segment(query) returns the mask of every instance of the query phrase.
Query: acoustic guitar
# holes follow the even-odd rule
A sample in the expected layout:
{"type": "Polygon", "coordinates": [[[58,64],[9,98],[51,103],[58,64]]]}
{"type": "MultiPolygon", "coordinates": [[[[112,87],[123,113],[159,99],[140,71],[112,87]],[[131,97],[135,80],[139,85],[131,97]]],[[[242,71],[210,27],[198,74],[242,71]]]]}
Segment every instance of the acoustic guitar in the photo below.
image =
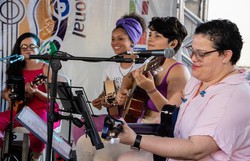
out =
{"type": "MultiPolygon", "coordinates": [[[[173,133],[175,124],[179,109],[175,105],[171,105],[167,104],[168,105],[163,106],[161,114],[161,120],[160,124],[148,123],[128,123],[128,126],[135,131],[135,133],[139,134],[150,135],[154,135],[164,137],[173,137],[173,133]]],[[[101,137],[106,140],[110,140],[113,138],[117,138],[120,132],[124,132],[123,131],[122,125],[125,124],[120,120],[115,119],[110,116],[106,116],[105,120],[104,121],[104,126],[102,132],[101,137]]],[[[165,157],[159,156],[155,154],[153,154],[154,161],[165,161],[166,159],[165,157]]]]}
{"type": "Polygon", "coordinates": [[[110,116],[116,117],[120,117],[122,112],[118,109],[122,108],[121,106],[117,104],[116,99],[117,91],[116,87],[115,82],[114,80],[107,80],[105,81],[104,82],[104,101],[109,104],[111,105],[111,106],[107,108],[107,111],[110,116]]]}
{"type": "MultiPolygon", "coordinates": [[[[31,101],[32,99],[32,97],[28,97],[27,99],[27,96],[25,102],[23,101],[25,100],[15,100],[13,107],[13,111],[18,112],[25,106],[25,103],[27,101],[31,101]]],[[[46,76],[42,74],[38,75],[34,78],[34,79],[30,84],[32,85],[30,86],[38,85],[36,86],[44,84],[46,82],[47,76],[46,76]]],[[[10,88],[7,90],[11,91],[12,89],[10,88]]],[[[9,106],[11,105],[10,103],[9,106]]]]}
{"type": "Polygon", "coordinates": [[[115,84],[115,81],[113,80],[108,80],[104,81],[104,101],[110,104],[115,104],[115,100],[117,92],[115,84]]]}
{"type": "MultiPolygon", "coordinates": [[[[105,117],[104,124],[102,131],[101,137],[106,140],[109,140],[113,138],[117,138],[119,134],[119,133],[123,131],[122,126],[124,123],[120,120],[118,120],[114,118],[111,116],[108,115],[105,117]]],[[[137,123],[128,123],[128,126],[134,130],[137,134],[154,135],[158,134],[157,133],[157,129],[159,125],[160,124],[153,124],[149,123],[151,124],[137,123]]]]}
{"type": "MultiPolygon", "coordinates": [[[[160,124],[154,123],[128,123],[128,126],[135,131],[135,133],[139,134],[150,135],[155,135],[164,137],[165,136],[169,137],[173,137],[173,132],[175,123],[175,119],[176,118],[172,117],[178,114],[178,108],[174,105],[170,105],[166,104],[162,109],[161,116],[161,120],[160,124]]],[[[105,118],[101,136],[102,136],[103,139],[110,140],[110,139],[118,137],[119,133],[123,131],[122,126],[124,124],[122,121],[112,117],[112,116],[107,115],[105,118]]]]}
{"type": "MultiPolygon", "coordinates": [[[[144,90],[138,86],[137,85],[135,81],[134,81],[128,97],[126,101],[125,102],[123,116],[126,122],[133,123],[137,122],[140,117],[142,116],[143,112],[145,109],[146,101],[148,100],[148,96],[145,90],[144,90]]],[[[166,58],[162,56],[163,57],[156,57],[146,64],[143,70],[143,74],[147,73],[149,71],[155,73],[156,73],[160,66],[162,66],[166,58]]],[[[157,74],[152,74],[155,75],[157,74]]]]}

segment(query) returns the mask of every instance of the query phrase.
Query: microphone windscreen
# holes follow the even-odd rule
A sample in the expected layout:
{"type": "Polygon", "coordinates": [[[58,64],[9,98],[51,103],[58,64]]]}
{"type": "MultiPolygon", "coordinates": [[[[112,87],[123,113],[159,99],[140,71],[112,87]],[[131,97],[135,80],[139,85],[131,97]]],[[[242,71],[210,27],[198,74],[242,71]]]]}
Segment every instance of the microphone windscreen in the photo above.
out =
{"type": "Polygon", "coordinates": [[[175,53],[174,49],[169,47],[170,48],[166,48],[165,51],[165,57],[168,58],[172,58],[175,54],[175,53]]]}
{"type": "Polygon", "coordinates": [[[26,58],[22,55],[19,56],[20,60],[21,61],[22,61],[26,58]]]}

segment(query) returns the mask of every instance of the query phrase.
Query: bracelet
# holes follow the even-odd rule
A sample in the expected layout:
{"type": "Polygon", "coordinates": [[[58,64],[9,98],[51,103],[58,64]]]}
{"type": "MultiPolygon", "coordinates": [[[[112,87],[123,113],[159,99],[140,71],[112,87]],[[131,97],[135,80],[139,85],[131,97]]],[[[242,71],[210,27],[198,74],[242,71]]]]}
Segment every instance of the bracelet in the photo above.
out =
{"type": "Polygon", "coordinates": [[[140,150],[140,145],[142,137],[142,136],[137,134],[134,144],[131,146],[131,149],[136,150],[140,150]]]}
{"type": "Polygon", "coordinates": [[[147,91],[146,90],[147,94],[151,94],[157,91],[157,89],[155,88],[152,90],[147,91]]]}

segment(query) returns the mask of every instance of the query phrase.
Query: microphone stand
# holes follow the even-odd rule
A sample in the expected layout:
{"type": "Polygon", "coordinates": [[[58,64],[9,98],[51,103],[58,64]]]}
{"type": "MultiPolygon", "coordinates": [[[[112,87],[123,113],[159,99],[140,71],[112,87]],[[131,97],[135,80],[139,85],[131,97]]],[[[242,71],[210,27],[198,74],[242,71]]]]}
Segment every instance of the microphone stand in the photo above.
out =
{"type": "Polygon", "coordinates": [[[55,121],[55,117],[54,113],[55,105],[56,101],[55,101],[57,93],[57,80],[58,72],[61,68],[61,63],[59,59],[51,59],[52,76],[52,80],[49,86],[50,90],[50,98],[51,98],[49,111],[47,114],[47,131],[48,135],[47,140],[46,157],[46,161],[50,161],[51,155],[52,144],[53,134],[53,126],[55,121]]]}
{"type": "MultiPolygon", "coordinates": [[[[14,138],[13,129],[14,122],[13,117],[13,109],[15,105],[16,97],[16,93],[15,95],[14,91],[11,91],[10,95],[9,93],[10,100],[11,98],[10,114],[10,122],[7,128],[8,128],[9,135],[8,138],[9,136],[8,142],[8,146],[7,153],[5,153],[1,156],[1,160],[5,160],[7,157],[7,161],[14,161],[12,160],[18,161],[17,157],[13,154],[13,142],[14,138]]],[[[11,84],[11,90],[14,89],[14,87],[13,89],[14,84],[11,84]]]]}
{"type": "Polygon", "coordinates": [[[0,62],[1,61],[13,58],[14,57],[16,57],[17,59],[18,55],[19,54],[14,54],[16,55],[5,56],[7,57],[0,58],[0,62]]]}
{"type": "Polygon", "coordinates": [[[53,55],[54,53],[51,55],[47,54],[41,55],[30,55],[29,58],[31,59],[35,59],[48,60],[57,59],[65,61],[70,60],[79,60],[89,62],[101,62],[105,61],[112,62],[120,62],[131,63],[133,62],[137,64],[141,64],[145,62],[145,60],[149,58],[148,56],[139,56],[139,58],[131,59],[133,58],[123,58],[122,55],[117,55],[109,58],[99,57],[81,57],[67,56],[70,55],[65,52],[57,51],[56,50],[56,55],[53,55]]]}
{"type": "Polygon", "coordinates": [[[108,58],[86,57],[81,57],[67,56],[70,55],[64,52],[57,51],[51,55],[46,54],[42,55],[30,55],[29,58],[31,59],[35,59],[50,60],[51,64],[52,72],[52,80],[49,86],[50,90],[50,108],[48,113],[47,114],[47,136],[48,134],[47,140],[46,157],[46,161],[50,161],[51,155],[52,144],[53,132],[53,126],[56,119],[55,116],[55,110],[54,112],[55,105],[55,101],[57,93],[57,78],[58,72],[61,68],[61,64],[60,60],[66,61],[69,60],[78,60],[92,62],[110,61],[115,62],[125,62],[129,63],[133,62],[138,63],[143,63],[146,59],[144,56],[142,59],[138,58],[137,59],[124,58],[118,55],[119,56],[108,58]]]}

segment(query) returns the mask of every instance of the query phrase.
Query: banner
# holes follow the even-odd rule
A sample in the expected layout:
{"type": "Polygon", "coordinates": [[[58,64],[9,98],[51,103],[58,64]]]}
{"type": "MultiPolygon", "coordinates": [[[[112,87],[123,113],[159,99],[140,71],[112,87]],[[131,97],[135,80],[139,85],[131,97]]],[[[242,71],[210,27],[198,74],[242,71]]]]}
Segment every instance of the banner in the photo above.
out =
{"type": "MultiPolygon", "coordinates": [[[[56,50],[65,52],[72,56],[91,57],[109,57],[114,56],[111,46],[111,34],[117,20],[125,14],[135,12],[142,16],[148,23],[154,15],[162,17],[169,16],[176,16],[177,12],[177,2],[174,0],[110,0],[106,1],[102,0],[9,0],[0,2],[0,51],[1,57],[9,56],[16,40],[18,36],[26,32],[32,32],[38,35],[43,43],[41,47],[41,54],[47,53],[51,53],[56,50]]],[[[68,61],[61,61],[62,67],[59,72],[64,74],[72,80],[72,85],[84,87],[88,97],[91,100],[97,97],[103,89],[104,69],[107,64],[116,62],[103,62],[93,63],[82,61],[76,61],[70,60],[68,61]]],[[[0,78],[1,92],[5,86],[6,76],[5,78],[6,62],[0,62],[0,69],[1,73],[0,78]]],[[[141,48],[146,48],[146,44],[147,34],[145,34],[136,47],[141,48]]],[[[0,105],[4,106],[5,102],[1,101],[0,105]]],[[[98,113],[101,111],[94,111],[98,113]]]]}

